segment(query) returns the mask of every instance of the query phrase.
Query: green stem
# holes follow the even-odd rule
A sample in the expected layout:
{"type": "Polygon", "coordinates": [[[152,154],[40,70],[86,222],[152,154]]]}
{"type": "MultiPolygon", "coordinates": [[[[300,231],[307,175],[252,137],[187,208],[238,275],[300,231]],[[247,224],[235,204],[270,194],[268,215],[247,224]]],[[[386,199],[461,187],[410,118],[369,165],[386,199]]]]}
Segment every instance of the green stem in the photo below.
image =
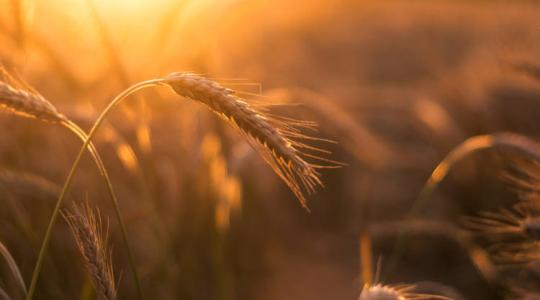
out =
{"type": "MultiPolygon", "coordinates": [[[[33,272],[32,279],[26,299],[31,300],[35,291],[40,272],[42,268],[44,260],[52,234],[52,230],[56,222],[65,197],[75,175],[85,150],[89,147],[91,140],[111,109],[123,99],[135,92],[141,89],[161,83],[162,79],[155,79],[153,80],[144,81],[133,85],[122,92],[114,98],[97,119],[88,135],[75,160],[68,175],[54,209],[48,225],[45,234],[34,270],[33,272]]],[[[142,297],[141,289],[137,274],[134,269],[132,270],[139,296],[142,297]]],[[[119,221],[124,241],[127,242],[125,226],[120,217],[119,221]]],[[[128,252],[130,263],[134,265],[131,251],[128,252]]],[[[115,199],[115,208],[118,217],[119,213],[117,204],[115,199]]],[[[109,180],[107,184],[109,192],[111,188],[109,180]]]]}

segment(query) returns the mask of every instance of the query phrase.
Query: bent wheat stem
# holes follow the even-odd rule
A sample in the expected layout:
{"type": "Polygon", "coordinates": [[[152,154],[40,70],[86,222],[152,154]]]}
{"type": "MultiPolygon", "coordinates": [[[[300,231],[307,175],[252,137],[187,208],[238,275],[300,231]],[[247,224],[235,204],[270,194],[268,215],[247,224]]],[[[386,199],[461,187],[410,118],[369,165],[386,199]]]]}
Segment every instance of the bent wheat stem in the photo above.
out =
{"type": "MultiPolygon", "coordinates": [[[[141,89],[158,84],[162,79],[157,79],[140,82],[128,88],[115,97],[99,117],[93,126],[90,132],[84,140],[84,142],[73,164],[65,182],[52,214],[48,225],[45,234],[34,270],[30,287],[26,299],[31,300],[35,291],[39,274],[43,265],[44,259],[52,234],[52,230],[58,218],[64,199],[73,180],[85,150],[89,147],[92,138],[99,127],[104,120],[110,110],[119,102],[124,98],[141,89]]],[[[129,261],[132,266],[132,272],[140,299],[142,299],[142,294],[138,276],[134,267],[134,259],[130,250],[127,251],[129,261]]],[[[126,231],[124,222],[119,218],[119,222],[121,231],[124,241],[127,245],[126,231]]],[[[115,211],[119,216],[119,208],[115,199],[115,211]]],[[[112,188],[109,180],[107,185],[110,192],[112,188]]]]}
{"type": "MultiPolygon", "coordinates": [[[[140,288],[140,284],[136,270],[136,266],[133,257],[128,241],[124,223],[121,215],[117,197],[115,193],[108,173],[98,152],[92,142],[87,147],[99,171],[101,176],[104,180],[110,198],[113,204],[115,215],[120,226],[122,239],[128,254],[129,263],[137,289],[139,299],[142,299],[142,293],[140,288]]],[[[87,137],[86,133],[76,124],[67,119],[61,122],[61,125],[65,127],[77,136],[83,143],[86,141],[87,137]]],[[[41,270],[43,261],[38,257],[32,278],[32,280],[29,291],[27,295],[27,299],[32,299],[36,287],[39,274],[41,270]]],[[[48,247],[48,238],[46,235],[42,244],[40,252],[42,251],[46,252],[48,247]],[[44,244],[46,240],[47,244],[44,244]]]]}

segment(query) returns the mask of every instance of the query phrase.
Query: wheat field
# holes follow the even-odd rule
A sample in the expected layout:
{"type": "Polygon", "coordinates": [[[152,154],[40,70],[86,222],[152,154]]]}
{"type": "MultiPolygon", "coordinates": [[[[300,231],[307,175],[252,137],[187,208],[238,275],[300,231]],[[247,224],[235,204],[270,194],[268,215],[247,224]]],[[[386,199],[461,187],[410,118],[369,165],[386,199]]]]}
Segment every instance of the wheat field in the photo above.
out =
{"type": "Polygon", "coordinates": [[[216,299],[305,300],[332,299],[385,300],[540,300],[540,39],[540,5],[534,1],[316,0],[0,0],[0,299],[216,299]]]}

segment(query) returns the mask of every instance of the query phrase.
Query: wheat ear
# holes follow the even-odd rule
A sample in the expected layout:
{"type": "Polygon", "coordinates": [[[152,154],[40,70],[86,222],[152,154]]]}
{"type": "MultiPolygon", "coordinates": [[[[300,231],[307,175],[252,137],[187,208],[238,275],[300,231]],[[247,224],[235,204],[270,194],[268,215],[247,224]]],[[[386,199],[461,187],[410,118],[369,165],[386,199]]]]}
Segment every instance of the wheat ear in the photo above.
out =
{"type": "Polygon", "coordinates": [[[164,83],[168,85],[179,95],[202,103],[225,120],[242,133],[276,173],[288,186],[300,201],[303,206],[308,209],[305,194],[310,194],[315,192],[317,188],[323,186],[319,173],[317,169],[339,167],[343,164],[328,159],[322,156],[331,152],[308,144],[311,141],[328,142],[330,141],[307,135],[301,129],[315,129],[317,125],[312,122],[296,120],[273,115],[265,111],[264,107],[258,108],[245,102],[236,92],[221,85],[214,81],[192,73],[173,73],[164,78],[164,83]]]}
{"type": "Polygon", "coordinates": [[[64,214],[64,217],[71,229],[79,250],[84,259],[85,265],[96,290],[101,299],[112,300],[116,298],[116,287],[111,259],[110,251],[107,244],[107,232],[103,232],[103,228],[100,215],[98,210],[93,211],[87,203],[81,207],[74,205],[72,212],[68,214],[64,214]]]}
{"type": "Polygon", "coordinates": [[[48,122],[55,123],[60,123],[66,120],[65,116],[59,113],[53,105],[40,95],[24,89],[13,86],[4,81],[0,81],[0,107],[8,110],[16,114],[37,119],[48,122]]]}

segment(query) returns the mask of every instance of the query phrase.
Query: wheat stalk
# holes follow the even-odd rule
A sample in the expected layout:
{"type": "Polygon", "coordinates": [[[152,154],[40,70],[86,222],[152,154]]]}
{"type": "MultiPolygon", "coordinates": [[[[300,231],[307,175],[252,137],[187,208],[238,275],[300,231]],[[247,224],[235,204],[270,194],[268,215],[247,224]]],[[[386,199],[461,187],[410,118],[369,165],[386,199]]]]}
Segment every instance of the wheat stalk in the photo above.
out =
{"type": "MultiPolygon", "coordinates": [[[[118,200],[115,193],[107,171],[97,150],[92,143],[87,143],[88,139],[86,133],[75,124],[68,120],[64,125],[77,135],[83,142],[83,150],[78,157],[79,162],[86,148],[90,152],[99,170],[101,175],[104,179],[108,193],[114,208],[116,218],[120,226],[120,231],[128,258],[130,268],[137,290],[138,299],[143,299],[139,277],[136,270],[136,266],[133,254],[131,250],[129,242],[127,238],[127,232],[125,224],[121,215],[118,200]]],[[[72,168],[65,182],[50,219],[43,240],[33,273],[29,290],[27,296],[27,300],[31,300],[36,287],[38,278],[43,264],[46,251],[47,251],[49,242],[52,235],[52,231],[64,200],[75,174],[75,169],[72,168]]]]}
{"type": "Polygon", "coordinates": [[[120,101],[131,94],[145,87],[156,85],[161,80],[148,80],[134,85],[128,88],[115,97],[98,118],[88,135],[73,123],[69,122],[65,124],[84,141],[82,146],[75,159],[72,165],[54,209],[48,224],[32,277],[31,284],[26,299],[31,300],[36,287],[38,278],[44,261],[44,257],[48,247],[52,234],[52,229],[55,224],[65,197],[73,180],[85,150],[88,149],[94,156],[96,163],[102,172],[103,177],[107,183],[107,188],[113,202],[116,216],[120,225],[121,233],[128,255],[128,259],[137,290],[138,298],[142,299],[142,292],[138,275],[136,271],[134,260],[127,238],[126,228],[120,213],[119,206],[106,170],[97,152],[91,141],[98,128],[103,122],[108,112],[120,101]]]}
{"type": "MultiPolygon", "coordinates": [[[[80,127],[58,112],[54,105],[44,98],[43,96],[21,81],[17,81],[7,73],[4,69],[0,67],[0,106],[18,115],[37,119],[41,121],[62,125],[73,133],[82,141],[86,141],[86,134],[80,127]]],[[[84,143],[84,149],[89,151],[106,185],[110,200],[112,201],[116,217],[120,225],[121,233],[128,256],[130,266],[137,288],[139,299],[142,299],[142,294],[133,256],[131,252],[124,223],[122,219],[118,202],[107,171],[97,150],[92,143],[84,143]]],[[[27,300],[32,299],[48,246],[53,227],[57,218],[68,188],[71,182],[73,174],[70,173],[61,192],[50,220],[45,234],[34,270],[31,283],[27,295],[27,300]]]]}
{"type": "Polygon", "coordinates": [[[87,204],[82,207],[73,206],[73,212],[69,214],[64,214],[64,217],[68,223],[71,229],[79,250],[84,259],[85,264],[95,288],[101,299],[111,300],[116,298],[116,288],[113,270],[110,257],[110,251],[107,245],[107,235],[103,231],[99,210],[95,212],[87,204]]]}

